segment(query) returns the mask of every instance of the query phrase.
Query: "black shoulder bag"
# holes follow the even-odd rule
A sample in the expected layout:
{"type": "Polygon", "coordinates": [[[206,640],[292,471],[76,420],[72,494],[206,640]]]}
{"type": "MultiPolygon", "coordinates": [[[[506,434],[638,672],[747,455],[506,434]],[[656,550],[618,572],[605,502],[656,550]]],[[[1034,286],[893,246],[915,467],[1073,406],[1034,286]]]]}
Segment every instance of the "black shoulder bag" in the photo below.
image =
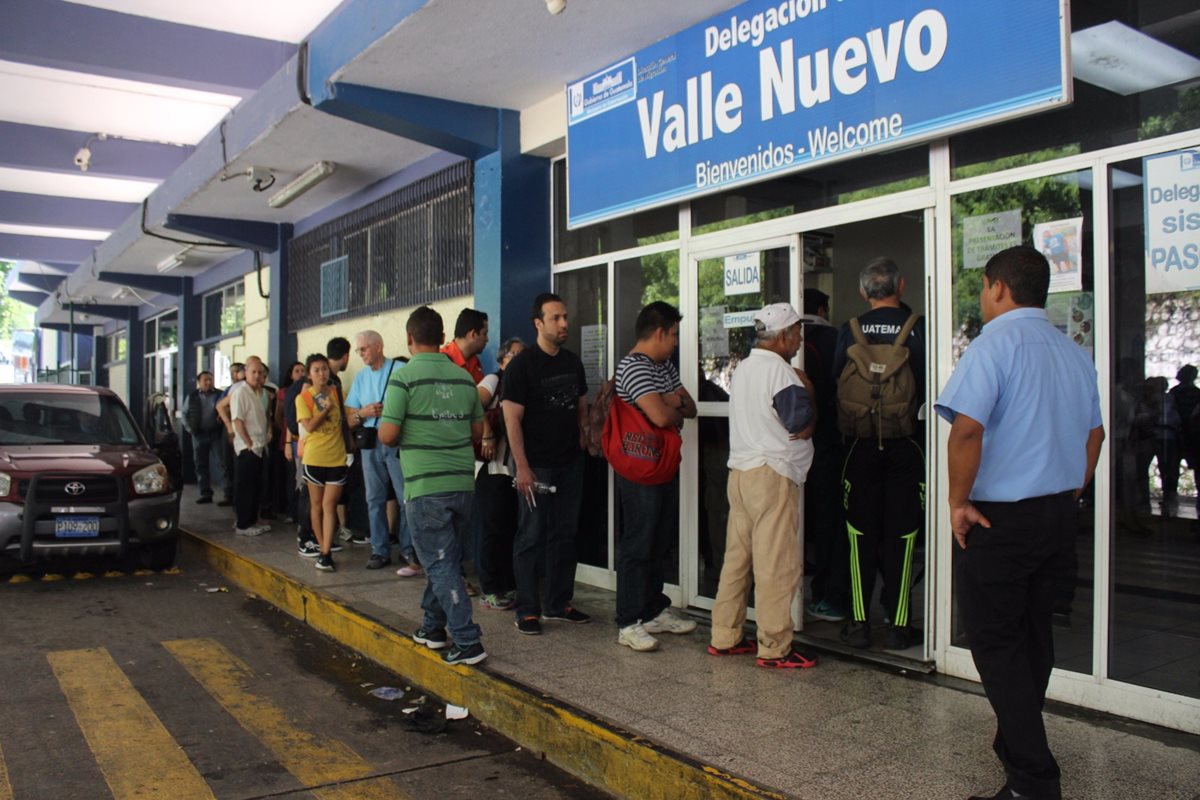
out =
{"type": "MultiPolygon", "coordinates": [[[[352,434],[355,448],[361,450],[367,450],[372,449],[376,446],[378,435],[378,427],[368,427],[360,423],[358,426],[352,429],[352,434]]],[[[387,388],[390,381],[390,376],[395,367],[396,359],[392,359],[392,364],[390,368],[384,384],[383,394],[380,399],[381,404],[385,399],[387,388]]]]}

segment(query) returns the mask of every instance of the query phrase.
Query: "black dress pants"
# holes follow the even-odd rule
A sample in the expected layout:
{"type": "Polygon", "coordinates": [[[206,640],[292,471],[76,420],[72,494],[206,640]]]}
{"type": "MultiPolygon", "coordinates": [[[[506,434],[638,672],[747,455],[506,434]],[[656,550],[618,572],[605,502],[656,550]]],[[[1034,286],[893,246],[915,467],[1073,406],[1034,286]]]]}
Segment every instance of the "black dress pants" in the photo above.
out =
{"type": "Polygon", "coordinates": [[[1055,660],[1051,619],[1063,553],[1071,544],[1078,524],[1073,492],[1006,503],[976,502],[976,506],[993,527],[975,526],[968,534],[966,549],[955,547],[955,584],[959,606],[976,667],[998,722],[993,746],[1006,771],[1008,786],[1019,794],[1038,799],[1060,800],[1060,769],[1049,748],[1042,715],[1048,681],[1055,660]]]}
{"type": "Polygon", "coordinates": [[[236,527],[244,530],[254,526],[257,522],[260,506],[260,497],[262,489],[263,459],[248,448],[237,454],[235,465],[237,491],[235,497],[236,527]]]}

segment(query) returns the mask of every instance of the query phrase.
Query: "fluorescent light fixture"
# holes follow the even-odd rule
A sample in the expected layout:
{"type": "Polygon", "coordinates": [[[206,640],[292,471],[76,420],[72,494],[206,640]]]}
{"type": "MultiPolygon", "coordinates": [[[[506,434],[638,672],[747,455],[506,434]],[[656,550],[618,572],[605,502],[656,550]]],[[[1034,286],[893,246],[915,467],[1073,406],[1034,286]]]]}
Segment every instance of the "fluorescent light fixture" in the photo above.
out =
{"type": "Polygon", "coordinates": [[[328,161],[319,161],[300,175],[278,192],[269,198],[268,203],[272,208],[283,208],[333,174],[336,168],[336,163],[328,161]]]}
{"type": "Polygon", "coordinates": [[[100,241],[107,239],[111,231],[98,229],[32,225],[0,222],[0,234],[7,234],[28,236],[47,237],[77,240],[100,241]]]}
{"type": "Polygon", "coordinates": [[[157,272],[162,273],[170,272],[185,263],[186,255],[182,253],[175,253],[158,263],[156,267],[157,272]]]}
{"type": "Polygon", "coordinates": [[[1200,60],[1115,20],[1071,34],[1073,76],[1079,79],[1121,95],[1129,95],[1200,78],[1200,60]]]}

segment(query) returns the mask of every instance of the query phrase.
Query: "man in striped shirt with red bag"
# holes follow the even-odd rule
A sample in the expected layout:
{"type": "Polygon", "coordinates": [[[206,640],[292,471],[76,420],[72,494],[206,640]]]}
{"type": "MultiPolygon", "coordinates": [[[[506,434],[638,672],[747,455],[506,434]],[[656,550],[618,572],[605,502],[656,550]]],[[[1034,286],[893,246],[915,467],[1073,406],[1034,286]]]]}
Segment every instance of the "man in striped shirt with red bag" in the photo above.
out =
{"type": "MultiPolygon", "coordinates": [[[[631,480],[617,473],[615,479],[622,523],[617,555],[617,597],[616,620],[619,630],[618,643],[640,652],[658,649],[654,633],[689,634],[697,623],[673,614],[670,600],[663,592],[664,579],[663,562],[672,542],[678,541],[679,514],[678,507],[679,488],[677,467],[672,479],[651,485],[631,480]]],[[[652,424],[661,428],[678,428],[684,419],[696,417],[696,404],[681,383],[677,370],[670,360],[677,347],[681,316],[677,308],[658,300],[644,307],[636,319],[637,345],[618,363],[615,374],[615,395],[642,414],[652,424]]]]}

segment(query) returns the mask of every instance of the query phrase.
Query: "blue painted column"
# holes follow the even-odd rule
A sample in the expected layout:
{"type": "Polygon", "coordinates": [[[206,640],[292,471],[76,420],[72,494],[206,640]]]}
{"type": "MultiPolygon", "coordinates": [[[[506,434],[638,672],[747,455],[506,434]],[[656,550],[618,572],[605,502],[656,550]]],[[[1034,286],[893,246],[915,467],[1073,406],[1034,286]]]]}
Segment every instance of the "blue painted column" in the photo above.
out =
{"type": "MultiPolygon", "coordinates": [[[[203,299],[194,293],[194,278],[185,276],[182,280],[181,293],[178,299],[178,338],[179,346],[177,385],[173,387],[175,410],[182,410],[184,401],[195,386],[195,376],[199,370],[196,354],[196,342],[203,337],[203,299]]],[[[183,479],[185,483],[195,480],[195,474],[190,437],[184,432],[181,419],[176,421],[183,455],[183,479]]]]}
{"type": "Polygon", "coordinates": [[[532,301],[537,294],[550,290],[550,162],[546,159],[522,155],[520,149],[519,112],[499,109],[496,113],[498,130],[497,149],[474,160],[474,286],[475,306],[489,314],[490,341],[483,358],[487,370],[495,369],[496,350],[503,339],[516,334],[527,339],[530,327],[529,312],[532,301]]]}
{"type": "Polygon", "coordinates": [[[288,329],[289,245],[295,231],[291,224],[277,225],[278,235],[275,251],[270,255],[269,302],[269,329],[268,364],[272,371],[272,378],[277,384],[282,378],[282,371],[287,365],[296,360],[297,343],[295,334],[288,329]]]}
{"type": "Polygon", "coordinates": [[[146,403],[144,365],[145,350],[144,327],[138,315],[138,307],[130,306],[128,314],[126,361],[126,394],[131,412],[143,431],[146,431],[145,409],[146,403]]]}

